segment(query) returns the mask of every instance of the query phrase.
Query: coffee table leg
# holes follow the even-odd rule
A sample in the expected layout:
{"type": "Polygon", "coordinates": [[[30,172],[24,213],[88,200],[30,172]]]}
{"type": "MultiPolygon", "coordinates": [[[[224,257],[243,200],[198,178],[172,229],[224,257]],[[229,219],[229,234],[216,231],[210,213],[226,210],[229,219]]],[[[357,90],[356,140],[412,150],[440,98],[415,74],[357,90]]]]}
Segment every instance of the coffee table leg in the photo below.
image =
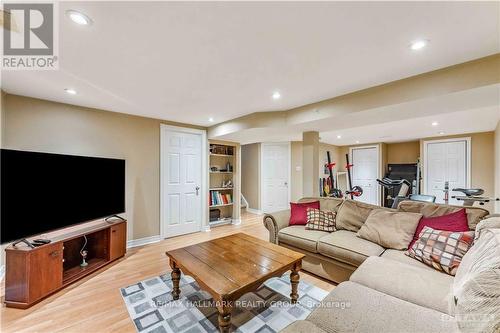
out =
{"type": "Polygon", "coordinates": [[[300,262],[293,265],[290,276],[291,288],[291,293],[290,295],[291,299],[291,303],[294,304],[297,302],[299,296],[298,293],[298,286],[300,278],[298,271],[299,272],[301,268],[301,264],[300,262]]]}
{"type": "Polygon", "coordinates": [[[219,329],[221,333],[228,333],[230,332],[231,322],[231,318],[232,306],[230,305],[222,305],[217,308],[219,312],[218,317],[219,329]]]}
{"type": "Polygon", "coordinates": [[[178,300],[180,296],[180,290],[179,286],[181,274],[181,272],[179,268],[175,262],[171,258],[170,260],[170,266],[172,269],[171,276],[173,285],[172,294],[174,300],[178,300]]]}

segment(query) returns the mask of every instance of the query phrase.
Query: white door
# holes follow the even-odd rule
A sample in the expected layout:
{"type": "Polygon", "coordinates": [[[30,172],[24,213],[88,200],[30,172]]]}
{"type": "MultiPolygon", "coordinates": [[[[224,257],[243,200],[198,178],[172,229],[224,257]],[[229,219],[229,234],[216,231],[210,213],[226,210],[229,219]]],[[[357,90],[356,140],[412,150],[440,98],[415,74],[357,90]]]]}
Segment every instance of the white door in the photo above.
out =
{"type": "Polygon", "coordinates": [[[261,175],[262,179],[261,186],[261,204],[263,212],[268,213],[289,209],[289,198],[290,152],[290,147],[289,143],[261,143],[261,175]]]}
{"type": "Polygon", "coordinates": [[[203,213],[203,206],[205,199],[202,189],[202,175],[203,169],[202,152],[204,136],[201,131],[165,126],[161,126],[161,178],[162,194],[161,213],[163,237],[170,237],[200,231],[203,213]]]}
{"type": "Polygon", "coordinates": [[[426,151],[425,162],[425,190],[425,194],[434,195],[437,203],[444,203],[444,192],[445,182],[449,181],[449,204],[456,205],[462,205],[463,202],[450,198],[454,195],[464,195],[459,192],[451,192],[453,188],[468,188],[468,181],[467,170],[468,166],[467,155],[468,143],[466,139],[460,139],[455,141],[448,140],[446,141],[426,142],[425,147],[426,151]]]}
{"type": "Polygon", "coordinates": [[[352,148],[351,153],[351,164],[353,164],[352,170],[352,186],[360,186],[363,190],[363,194],[358,197],[354,197],[355,200],[371,204],[377,205],[379,204],[378,185],[376,181],[379,173],[379,156],[377,147],[361,147],[359,148],[352,148]]]}

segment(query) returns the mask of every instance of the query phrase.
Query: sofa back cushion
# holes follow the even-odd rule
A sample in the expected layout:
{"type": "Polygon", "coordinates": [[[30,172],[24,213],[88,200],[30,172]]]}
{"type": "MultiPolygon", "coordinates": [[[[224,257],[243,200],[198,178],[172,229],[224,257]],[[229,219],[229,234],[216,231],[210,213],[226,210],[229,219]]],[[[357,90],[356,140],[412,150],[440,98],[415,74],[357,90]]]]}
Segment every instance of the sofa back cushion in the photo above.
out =
{"type": "Polygon", "coordinates": [[[326,197],[306,197],[301,199],[297,202],[303,203],[304,202],[310,202],[319,201],[320,203],[320,207],[319,209],[323,211],[328,211],[337,212],[343,201],[343,199],[326,197]]]}
{"type": "Polygon", "coordinates": [[[396,212],[379,209],[374,209],[367,218],[366,222],[362,225],[357,234],[360,237],[378,244],[384,247],[399,250],[406,250],[413,237],[414,234],[422,215],[418,213],[404,212],[396,212]]]}
{"type": "Polygon", "coordinates": [[[458,211],[464,208],[466,209],[467,218],[469,227],[470,230],[474,230],[476,226],[483,218],[490,213],[485,209],[477,207],[470,207],[456,206],[440,204],[406,200],[399,203],[398,210],[406,212],[410,212],[421,213],[425,217],[431,217],[447,215],[458,211]]]}
{"type": "MultiPolygon", "coordinates": [[[[480,230],[480,234],[476,236],[476,240],[474,244],[464,256],[456,274],[453,284],[453,294],[456,306],[455,313],[458,324],[462,331],[487,332],[492,332],[495,330],[494,325],[498,325],[500,309],[500,229],[491,229],[485,228],[480,230]]],[[[484,220],[481,224],[488,221],[484,220]]]]}
{"type": "Polygon", "coordinates": [[[357,232],[365,222],[370,214],[374,209],[379,209],[389,211],[397,211],[392,209],[364,203],[358,201],[350,200],[344,200],[344,201],[338,211],[336,219],[336,229],[342,229],[357,232]]]}

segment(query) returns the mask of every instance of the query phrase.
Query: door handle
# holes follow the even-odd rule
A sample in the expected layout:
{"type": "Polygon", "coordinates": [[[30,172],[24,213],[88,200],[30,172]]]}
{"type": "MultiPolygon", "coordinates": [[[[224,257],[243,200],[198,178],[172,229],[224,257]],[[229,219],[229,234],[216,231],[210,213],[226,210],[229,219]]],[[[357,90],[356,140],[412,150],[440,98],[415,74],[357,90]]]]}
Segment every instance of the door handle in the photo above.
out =
{"type": "Polygon", "coordinates": [[[288,182],[284,182],[284,185],[287,186],[288,186],[288,182]]]}
{"type": "Polygon", "coordinates": [[[199,194],[200,187],[198,186],[195,187],[196,193],[197,197],[199,194]]]}

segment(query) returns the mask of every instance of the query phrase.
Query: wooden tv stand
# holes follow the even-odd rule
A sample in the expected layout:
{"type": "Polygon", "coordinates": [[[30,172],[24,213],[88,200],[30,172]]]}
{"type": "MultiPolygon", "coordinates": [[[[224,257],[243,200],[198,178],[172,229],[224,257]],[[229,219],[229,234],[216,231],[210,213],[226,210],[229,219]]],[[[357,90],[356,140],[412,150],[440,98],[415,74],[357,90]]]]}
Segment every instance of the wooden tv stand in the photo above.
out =
{"type": "Polygon", "coordinates": [[[13,247],[12,245],[6,248],[5,297],[6,306],[24,309],[29,307],[51,294],[88,275],[115,260],[125,255],[126,249],[126,221],[109,222],[101,221],[96,221],[91,223],[69,228],[52,233],[47,237],[52,243],[33,248],[21,243],[13,247]],[[85,241],[83,236],[87,237],[87,266],[81,267],[82,258],[80,252],[85,241]]]}

